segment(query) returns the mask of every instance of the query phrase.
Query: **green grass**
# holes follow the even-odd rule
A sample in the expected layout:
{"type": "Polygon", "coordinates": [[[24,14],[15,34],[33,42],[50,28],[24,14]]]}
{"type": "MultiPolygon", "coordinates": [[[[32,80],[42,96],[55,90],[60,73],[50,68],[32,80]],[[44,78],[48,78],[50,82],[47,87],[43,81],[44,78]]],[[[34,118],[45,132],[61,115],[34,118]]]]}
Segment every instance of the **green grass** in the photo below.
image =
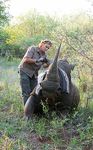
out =
{"type": "Polygon", "coordinates": [[[11,62],[4,58],[0,58],[0,150],[87,150],[92,150],[93,148],[93,102],[91,101],[86,109],[85,105],[83,105],[83,107],[79,106],[78,111],[73,114],[74,115],[68,117],[60,118],[54,114],[53,112],[51,120],[50,118],[46,119],[47,118],[39,118],[35,116],[33,119],[27,122],[25,119],[24,114],[23,102],[22,102],[20,86],[19,81],[19,76],[17,72],[17,67],[20,61],[20,60],[15,59],[11,62]]]}

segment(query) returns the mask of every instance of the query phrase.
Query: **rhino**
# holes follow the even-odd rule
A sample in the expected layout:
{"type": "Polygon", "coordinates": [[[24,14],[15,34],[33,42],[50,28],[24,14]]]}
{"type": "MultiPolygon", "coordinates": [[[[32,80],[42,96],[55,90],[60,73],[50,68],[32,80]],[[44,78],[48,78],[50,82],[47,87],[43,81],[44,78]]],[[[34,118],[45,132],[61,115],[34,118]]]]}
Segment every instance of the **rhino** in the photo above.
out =
{"type": "Polygon", "coordinates": [[[42,74],[44,75],[41,75],[41,78],[37,85],[32,92],[26,103],[24,107],[24,110],[25,116],[29,118],[33,116],[33,114],[43,114],[43,106],[47,106],[48,107],[48,111],[50,112],[54,111],[62,113],[66,112],[69,113],[73,112],[73,110],[77,109],[80,100],[80,96],[78,88],[73,83],[71,79],[71,71],[74,69],[75,65],[73,64],[69,64],[69,62],[65,59],[58,60],[59,52],[60,54],[61,45],[61,43],[58,48],[55,56],[53,61],[48,68],[49,69],[42,74]]]}

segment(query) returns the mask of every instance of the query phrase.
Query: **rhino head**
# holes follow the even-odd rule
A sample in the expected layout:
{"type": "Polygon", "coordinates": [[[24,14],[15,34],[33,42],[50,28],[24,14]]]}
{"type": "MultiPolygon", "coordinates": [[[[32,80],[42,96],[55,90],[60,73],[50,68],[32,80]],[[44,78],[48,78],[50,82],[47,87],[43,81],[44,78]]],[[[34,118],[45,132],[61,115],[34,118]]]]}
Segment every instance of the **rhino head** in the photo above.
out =
{"type": "Polygon", "coordinates": [[[57,63],[60,50],[61,46],[61,44],[60,44],[57,51],[53,62],[49,67],[48,72],[47,70],[47,74],[45,78],[41,83],[41,85],[42,89],[49,92],[53,92],[54,93],[59,87],[60,86],[59,81],[58,68],[58,64],[57,63]]]}

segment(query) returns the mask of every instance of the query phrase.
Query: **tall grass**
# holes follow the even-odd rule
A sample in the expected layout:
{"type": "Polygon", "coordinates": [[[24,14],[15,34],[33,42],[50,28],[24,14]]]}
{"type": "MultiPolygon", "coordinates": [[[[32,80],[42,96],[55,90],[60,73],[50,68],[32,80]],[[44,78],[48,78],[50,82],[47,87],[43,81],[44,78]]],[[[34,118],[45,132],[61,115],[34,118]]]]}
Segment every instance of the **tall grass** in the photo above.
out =
{"type": "Polygon", "coordinates": [[[93,105],[91,101],[91,104],[87,107],[88,108],[79,106],[78,110],[72,115],[71,114],[68,118],[66,117],[61,117],[63,118],[57,117],[55,113],[52,114],[52,118],[39,118],[35,116],[33,119],[28,122],[25,120],[24,113],[23,102],[22,102],[20,86],[19,81],[19,76],[17,72],[18,71],[17,67],[20,61],[20,60],[16,59],[12,59],[14,60],[10,62],[8,60],[4,58],[0,58],[0,150],[84,150],[88,150],[93,149],[93,105]]]}

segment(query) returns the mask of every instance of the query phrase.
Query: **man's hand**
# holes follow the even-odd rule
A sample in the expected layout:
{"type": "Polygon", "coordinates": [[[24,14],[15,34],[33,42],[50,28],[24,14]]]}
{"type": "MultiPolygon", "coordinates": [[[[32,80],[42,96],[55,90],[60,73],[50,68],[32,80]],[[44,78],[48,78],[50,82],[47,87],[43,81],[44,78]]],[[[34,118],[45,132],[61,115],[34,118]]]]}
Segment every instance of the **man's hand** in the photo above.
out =
{"type": "Polygon", "coordinates": [[[45,58],[43,58],[41,57],[40,59],[36,60],[36,63],[43,62],[43,63],[47,63],[49,61],[45,58]]]}

